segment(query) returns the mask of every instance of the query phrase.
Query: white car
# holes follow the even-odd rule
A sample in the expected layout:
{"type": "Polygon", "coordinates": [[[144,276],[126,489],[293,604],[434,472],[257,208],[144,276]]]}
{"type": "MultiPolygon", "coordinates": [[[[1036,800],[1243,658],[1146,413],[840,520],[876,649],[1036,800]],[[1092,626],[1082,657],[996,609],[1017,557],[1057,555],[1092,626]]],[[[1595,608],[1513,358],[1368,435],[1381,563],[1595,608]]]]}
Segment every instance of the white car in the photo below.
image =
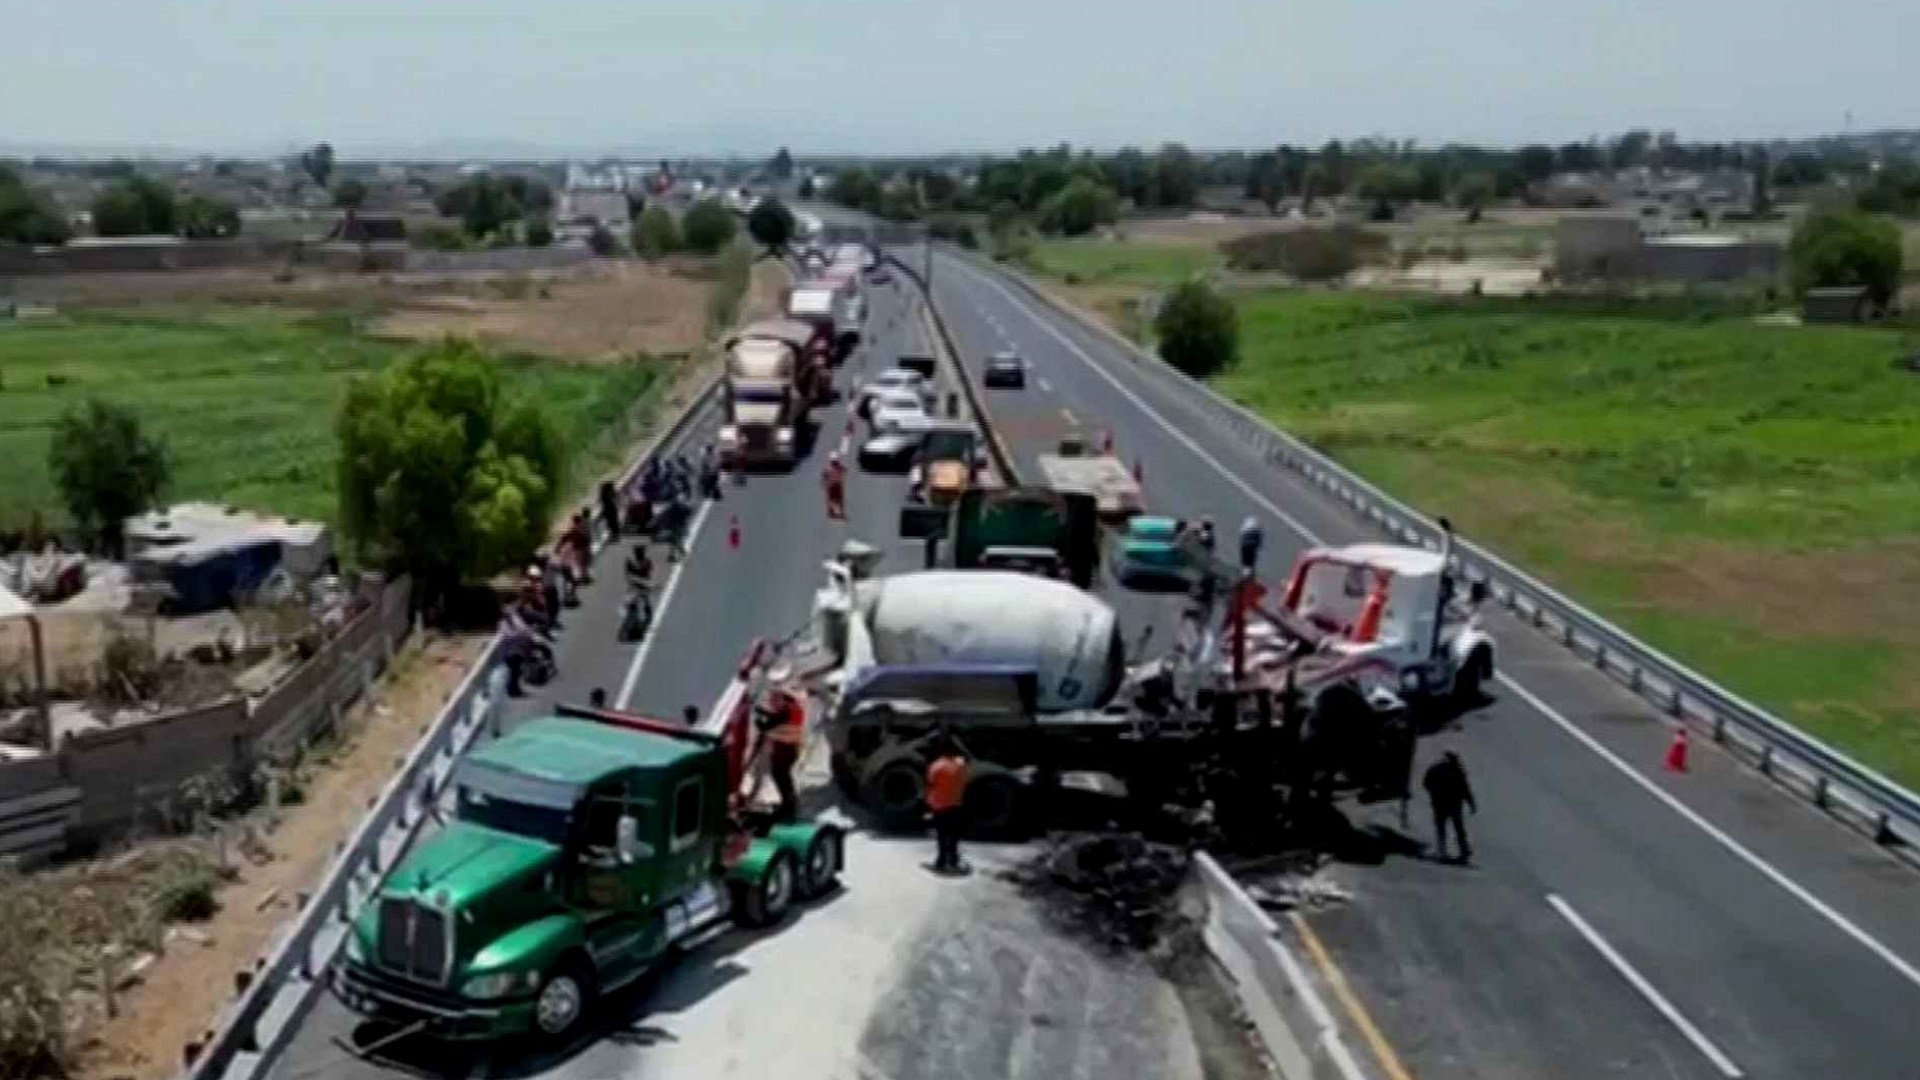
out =
{"type": "Polygon", "coordinates": [[[909,431],[924,427],[930,421],[924,400],[913,390],[896,388],[877,391],[871,398],[868,405],[868,415],[872,432],[909,431]]]}
{"type": "Polygon", "coordinates": [[[862,416],[866,413],[872,400],[879,394],[895,391],[901,391],[915,395],[925,405],[931,405],[934,390],[919,373],[905,368],[892,368],[883,372],[863,386],[856,408],[862,416]]]}

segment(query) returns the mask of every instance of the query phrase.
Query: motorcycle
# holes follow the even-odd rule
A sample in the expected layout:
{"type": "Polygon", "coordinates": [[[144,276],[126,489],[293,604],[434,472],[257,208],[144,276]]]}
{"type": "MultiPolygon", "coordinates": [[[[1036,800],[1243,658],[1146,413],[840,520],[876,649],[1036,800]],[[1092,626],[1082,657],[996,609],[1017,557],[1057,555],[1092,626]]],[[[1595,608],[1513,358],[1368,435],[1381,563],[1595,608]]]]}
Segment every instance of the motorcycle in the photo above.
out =
{"type": "Polygon", "coordinates": [[[623,608],[619,632],[620,640],[624,642],[637,641],[644,637],[650,628],[653,617],[653,608],[650,594],[644,585],[633,585],[623,608]]]}

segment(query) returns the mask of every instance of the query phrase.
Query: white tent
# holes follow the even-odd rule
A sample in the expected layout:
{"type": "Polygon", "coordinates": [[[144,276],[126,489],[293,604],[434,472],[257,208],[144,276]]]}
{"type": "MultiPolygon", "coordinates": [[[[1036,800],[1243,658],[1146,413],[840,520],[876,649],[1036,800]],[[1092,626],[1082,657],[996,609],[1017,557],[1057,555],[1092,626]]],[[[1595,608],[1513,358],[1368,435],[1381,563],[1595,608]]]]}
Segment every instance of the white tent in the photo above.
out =
{"type": "Polygon", "coordinates": [[[47,732],[51,733],[49,705],[46,682],[44,648],[39,620],[35,617],[33,605],[3,585],[0,585],[0,624],[15,619],[26,619],[31,635],[37,686],[37,698],[42,724],[47,732]]]}

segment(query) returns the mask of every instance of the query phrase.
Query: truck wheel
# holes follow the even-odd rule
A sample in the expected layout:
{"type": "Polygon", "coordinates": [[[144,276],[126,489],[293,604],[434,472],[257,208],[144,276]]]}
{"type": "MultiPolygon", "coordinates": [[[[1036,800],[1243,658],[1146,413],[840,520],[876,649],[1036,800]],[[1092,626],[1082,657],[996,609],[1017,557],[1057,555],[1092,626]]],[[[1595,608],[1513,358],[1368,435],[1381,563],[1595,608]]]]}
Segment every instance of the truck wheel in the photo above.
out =
{"type": "Polygon", "coordinates": [[[817,834],[807,850],[800,882],[802,895],[809,899],[822,896],[833,888],[841,861],[843,839],[838,830],[830,827],[824,827],[817,834]]]}
{"type": "Polygon", "coordinates": [[[797,880],[793,857],[784,851],[775,854],[769,861],[759,880],[743,885],[739,908],[740,920],[746,926],[756,928],[773,925],[783,917],[793,901],[797,880]]]}
{"type": "Polygon", "coordinates": [[[563,1041],[578,1028],[594,997],[596,982],[591,970],[585,963],[576,959],[565,962],[543,983],[535,999],[534,1019],[538,1033],[542,1038],[553,1041],[563,1041]]]}
{"type": "Polygon", "coordinates": [[[902,755],[885,760],[869,770],[862,788],[865,803],[882,827],[889,830],[905,830],[920,825],[924,811],[925,787],[925,766],[913,755],[902,755]]]}
{"type": "Polygon", "coordinates": [[[962,807],[969,830],[978,835],[989,837],[1004,837],[1013,833],[1020,821],[1023,790],[1017,777],[1000,770],[984,770],[970,777],[963,794],[962,807]]]}

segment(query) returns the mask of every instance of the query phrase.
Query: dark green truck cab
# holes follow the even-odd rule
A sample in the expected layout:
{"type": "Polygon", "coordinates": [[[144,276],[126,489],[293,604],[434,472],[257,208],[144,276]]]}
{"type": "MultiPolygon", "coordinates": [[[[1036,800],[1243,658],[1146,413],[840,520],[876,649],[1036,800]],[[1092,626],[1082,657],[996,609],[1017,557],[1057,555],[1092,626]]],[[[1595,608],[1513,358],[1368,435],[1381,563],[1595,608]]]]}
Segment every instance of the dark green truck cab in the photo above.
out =
{"type": "Polygon", "coordinates": [[[417,1025],[442,1038],[479,1039],[528,1034],[558,1038],[574,1033],[596,997],[631,982],[675,950],[722,930],[729,918],[752,926],[776,923],[794,901],[831,890],[842,863],[842,836],[831,824],[795,823],[753,830],[730,811],[737,759],[719,739],[637,718],[622,722],[588,718],[537,718],[469,754],[453,775],[458,808],[452,820],[403,860],[349,928],[346,948],[330,979],[331,990],[356,1012],[417,1025]]]}

